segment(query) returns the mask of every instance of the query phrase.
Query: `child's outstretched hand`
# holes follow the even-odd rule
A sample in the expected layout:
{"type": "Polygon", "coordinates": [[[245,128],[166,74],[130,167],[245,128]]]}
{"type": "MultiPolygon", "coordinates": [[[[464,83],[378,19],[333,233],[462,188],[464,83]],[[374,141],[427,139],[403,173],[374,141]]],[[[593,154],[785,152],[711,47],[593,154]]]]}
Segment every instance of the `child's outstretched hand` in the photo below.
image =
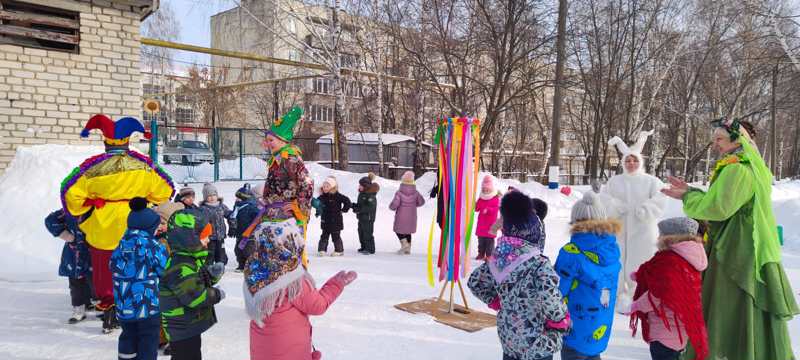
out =
{"type": "Polygon", "coordinates": [[[353,282],[357,277],[357,273],[354,271],[341,271],[335,275],[334,278],[338,281],[339,281],[345,286],[346,286],[353,282]]]}
{"type": "Polygon", "coordinates": [[[75,239],[74,235],[68,231],[66,230],[65,230],[58,236],[63,240],[69,243],[74,241],[75,239]]]}

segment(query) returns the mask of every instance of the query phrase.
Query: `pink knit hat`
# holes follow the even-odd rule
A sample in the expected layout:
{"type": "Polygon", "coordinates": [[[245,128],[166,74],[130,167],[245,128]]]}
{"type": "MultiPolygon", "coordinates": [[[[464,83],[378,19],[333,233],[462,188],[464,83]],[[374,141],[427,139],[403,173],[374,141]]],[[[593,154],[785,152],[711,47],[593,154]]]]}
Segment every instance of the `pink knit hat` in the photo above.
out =
{"type": "Polygon", "coordinates": [[[483,178],[481,186],[482,192],[492,192],[494,189],[494,184],[493,179],[491,175],[487,175],[483,178]]]}
{"type": "Polygon", "coordinates": [[[414,184],[415,176],[413,172],[411,171],[405,171],[402,176],[401,179],[401,183],[406,184],[412,185],[414,184]]]}

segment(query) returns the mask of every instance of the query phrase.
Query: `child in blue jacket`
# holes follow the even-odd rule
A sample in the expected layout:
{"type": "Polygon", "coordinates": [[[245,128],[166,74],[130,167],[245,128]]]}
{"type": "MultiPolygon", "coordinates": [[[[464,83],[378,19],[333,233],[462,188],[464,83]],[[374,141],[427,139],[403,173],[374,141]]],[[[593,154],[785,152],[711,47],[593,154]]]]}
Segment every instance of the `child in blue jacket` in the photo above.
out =
{"type": "Polygon", "coordinates": [[[79,220],[66,213],[62,208],[48,215],[45,220],[45,225],[47,229],[54,237],[58,237],[65,241],[62,252],[59,268],[59,275],[68,278],[73,313],[67,322],[71,325],[86,319],[86,310],[91,307],[92,290],[91,283],[91,267],[90,256],[84,234],[78,226],[79,220]]]}
{"type": "Polygon", "coordinates": [[[129,202],[131,210],[127,221],[128,229],[110,258],[116,312],[122,331],[119,337],[118,348],[119,359],[157,360],[161,322],[161,316],[159,308],[159,279],[165,269],[168,257],[165,246],[155,238],[155,233],[161,222],[160,216],[153,210],[147,207],[148,203],[145,198],[134,198],[129,202]]]}
{"type": "Polygon", "coordinates": [[[587,192],[582,200],[573,206],[571,215],[572,235],[569,243],[560,250],[555,266],[556,271],[560,277],[559,287],[569,310],[573,322],[572,329],[564,338],[564,345],[561,352],[561,360],[599,360],[601,354],[607,347],[611,333],[619,272],[621,268],[619,248],[616,241],[616,235],[621,231],[621,224],[615,220],[606,219],[606,212],[595,193],[587,192]]]}

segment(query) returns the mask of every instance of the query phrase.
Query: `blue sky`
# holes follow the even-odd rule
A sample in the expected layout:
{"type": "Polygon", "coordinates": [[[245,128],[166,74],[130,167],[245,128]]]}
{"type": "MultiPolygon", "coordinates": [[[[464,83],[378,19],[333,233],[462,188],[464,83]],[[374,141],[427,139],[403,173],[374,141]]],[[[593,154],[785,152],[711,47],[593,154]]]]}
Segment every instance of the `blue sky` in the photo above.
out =
{"type": "MultiPolygon", "coordinates": [[[[169,3],[175,12],[181,27],[180,42],[200,46],[210,47],[210,27],[209,22],[211,16],[219,12],[235,7],[237,2],[233,0],[161,0],[161,4],[169,3]]],[[[208,64],[208,55],[181,51],[177,51],[175,60],[182,61],[175,64],[182,67],[190,65],[181,62],[208,64]]]]}

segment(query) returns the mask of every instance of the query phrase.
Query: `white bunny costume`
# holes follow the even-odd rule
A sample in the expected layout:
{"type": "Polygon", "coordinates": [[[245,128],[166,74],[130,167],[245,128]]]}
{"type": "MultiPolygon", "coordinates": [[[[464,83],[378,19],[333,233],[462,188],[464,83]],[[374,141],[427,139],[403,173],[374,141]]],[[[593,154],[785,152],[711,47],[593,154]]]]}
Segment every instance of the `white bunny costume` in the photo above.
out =
{"type": "Polygon", "coordinates": [[[629,274],[637,270],[640,265],[652,257],[656,251],[658,232],[657,224],[663,212],[666,198],[659,192],[664,185],[658,178],[643,172],[644,162],[641,152],[648,138],[654,131],[646,132],[642,131],[639,135],[635,143],[629,147],[618,137],[613,137],[608,143],[616,146],[621,153],[623,163],[630,155],[638,158],[640,166],[635,171],[613,176],[609,180],[607,186],[603,188],[601,195],[608,207],[609,217],[619,218],[623,224],[622,234],[617,239],[621,253],[620,261],[623,267],[620,273],[617,301],[617,312],[628,313],[635,289],[636,283],[630,280],[629,274]]]}

